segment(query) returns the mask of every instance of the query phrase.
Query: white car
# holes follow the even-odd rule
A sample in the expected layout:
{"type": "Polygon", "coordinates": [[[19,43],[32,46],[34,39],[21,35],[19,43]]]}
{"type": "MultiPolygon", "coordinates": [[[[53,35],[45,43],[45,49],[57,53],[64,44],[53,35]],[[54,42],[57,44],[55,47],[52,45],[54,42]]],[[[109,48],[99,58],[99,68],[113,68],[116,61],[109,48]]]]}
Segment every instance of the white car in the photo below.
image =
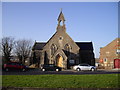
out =
{"type": "Polygon", "coordinates": [[[81,64],[73,66],[73,69],[77,71],[85,70],[94,71],[96,70],[96,67],[95,66],[91,66],[88,64],[81,64]]]}

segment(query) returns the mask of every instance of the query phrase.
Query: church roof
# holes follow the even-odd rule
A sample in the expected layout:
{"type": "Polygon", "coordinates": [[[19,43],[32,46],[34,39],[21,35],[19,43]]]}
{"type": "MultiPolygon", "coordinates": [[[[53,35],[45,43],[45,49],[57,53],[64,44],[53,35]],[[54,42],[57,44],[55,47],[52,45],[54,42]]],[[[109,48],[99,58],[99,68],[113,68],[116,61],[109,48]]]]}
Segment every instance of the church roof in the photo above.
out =
{"type": "Polygon", "coordinates": [[[32,50],[43,50],[44,45],[45,47],[46,42],[35,42],[34,46],[33,46],[32,50]]]}
{"type": "Polygon", "coordinates": [[[93,50],[93,46],[92,42],[75,42],[80,48],[80,50],[93,50]]]}
{"type": "MultiPolygon", "coordinates": [[[[93,50],[93,46],[92,42],[75,42],[80,48],[80,50],[93,50]]],[[[35,42],[35,43],[32,49],[35,50],[43,50],[43,48],[46,44],[46,42],[35,42]]]]}

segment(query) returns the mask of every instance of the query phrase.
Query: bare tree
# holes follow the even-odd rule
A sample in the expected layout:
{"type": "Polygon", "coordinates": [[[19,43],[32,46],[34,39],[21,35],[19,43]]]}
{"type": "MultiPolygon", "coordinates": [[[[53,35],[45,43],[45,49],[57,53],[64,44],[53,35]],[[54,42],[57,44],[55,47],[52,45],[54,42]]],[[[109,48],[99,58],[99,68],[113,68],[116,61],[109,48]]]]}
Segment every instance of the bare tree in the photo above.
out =
{"type": "Polygon", "coordinates": [[[11,60],[10,59],[14,46],[15,43],[14,38],[10,37],[3,37],[2,40],[2,54],[4,58],[3,61],[4,59],[6,63],[7,62],[11,60]]]}
{"type": "Polygon", "coordinates": [[[32,41],[31,40],[27,40],[24,39],[16,41],[15,48],[15,53],[19,59],[20,62],[24,64],[26,59],[30,56],[31,51],[32,47],[32,41]]]}

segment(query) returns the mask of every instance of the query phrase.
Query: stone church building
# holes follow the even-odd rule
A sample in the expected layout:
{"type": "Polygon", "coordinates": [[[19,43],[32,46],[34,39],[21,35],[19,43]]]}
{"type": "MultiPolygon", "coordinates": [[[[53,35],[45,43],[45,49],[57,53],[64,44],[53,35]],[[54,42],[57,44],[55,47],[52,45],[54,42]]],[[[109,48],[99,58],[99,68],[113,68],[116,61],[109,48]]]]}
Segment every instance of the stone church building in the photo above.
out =
{"type": "Polygon", "coordinates": [[[74,65],[81,63],[87,63],[91,65],[95,65],[95,60],[93,51],[93,47],[92,42],[74,42],[71,37],[67,34],[66,29],[65,23],[65,19],[63,14],[62,11],[61,11],[58,17],[58,23],[55,34],[46,42],[36,42],[35,40],[35,42],[32,49],[32,56],[33,62],[38,64],[39,66],[39,67],[44,64],[54,64],[58,66],[64,68],[62,69],[67,69],[74,65]]]}

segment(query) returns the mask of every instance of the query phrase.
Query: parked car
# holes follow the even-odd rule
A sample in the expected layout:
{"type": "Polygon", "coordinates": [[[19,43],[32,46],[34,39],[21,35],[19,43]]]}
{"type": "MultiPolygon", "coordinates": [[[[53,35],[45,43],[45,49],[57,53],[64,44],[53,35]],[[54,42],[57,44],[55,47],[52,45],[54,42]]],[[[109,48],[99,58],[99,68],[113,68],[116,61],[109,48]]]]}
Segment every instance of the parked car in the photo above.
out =
{"type": "Polygon", "coordinates": [[[44,65],[41,67],[42,71],[61,71],[63,69],[60,67],[56,66],[53,64],[47,64],[49,65],[44,65]]]}
{"type": "Polygon", "coordinates": [[[96,69],[96,67],[95,66],[91,66],[88,64],[84,64],[86,63],[82,64],[81,64],[73,66],[73,69],[77,71],[87,70],[91,71],[95,71],[96,69]]]}
{"type": "Polygon", "coordinates": [[[10,62],[5,64],[4,63],[4,67],[5,71],[13,70],[17,70],[26,71],[26,70],[28,67],[20,63],[16,62],[10,62]]]}

